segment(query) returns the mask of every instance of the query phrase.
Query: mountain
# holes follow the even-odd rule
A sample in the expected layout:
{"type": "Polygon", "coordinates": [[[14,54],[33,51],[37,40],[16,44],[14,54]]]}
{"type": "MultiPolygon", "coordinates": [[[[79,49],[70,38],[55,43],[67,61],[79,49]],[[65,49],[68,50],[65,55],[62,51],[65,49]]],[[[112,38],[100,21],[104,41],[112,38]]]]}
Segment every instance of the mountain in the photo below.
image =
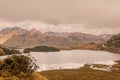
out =
{"type": "Polygon", "coordinates": [[[10,27],[12,28],[6,27],[8,28],[4,28],[4,29],[0,31],[0,34],[7,34],[13,31],[17,31],[19,33],[25,33],[26,31],[27,30],[17,27],[10,27]]]}
{"type": "Polygon", "coordinates": [[[62,33],[48,32],[43,34],[46,34],[44,35],[50,36],[54,36],[67,38],[71,40],[75,41],[79,43],[84,43],[95,42],[99,42],[97,43],[101,42],[104,42],[105,41],[105,37],[104,39],[103,37],[90,34],[80,33],[77,32],[71,33],[64,32],[62,33]]]}
{"type": "Polygon", "coordinates": [[[103,39],[106,39],[106,41],[109,40],[112,36],[112,34],[102,34],[98,36],[105,38],[103,39]]]}
{"type": "Polygon", "coordinates": [[[47,33],[43,33],[47,36],[54,36],[67,38],[71,33],[65,32],[60,33],[58,32],[45,32],[47,33]]]}
{"type": "Polygon", "coordinates": [[[19,27],[16,27],[12,28],[7,28],[3,29],[0,33],[1,37],[0,35],[0,44],[3,44],[8,40],[15,36],[20,35],[25,33],[27,31],[25,29],[17,28],[19,27]]]}
{"type": "Polygon", "coordinates": [[[120,48],[120,34],[116,34],[118,35],[113,35],[105,44],[105,46],[113,48],[120,48]]]}
{"type": "Polygon", "coordinates": [[[39,31],[34,29],[33,29],[29,31],[28,31],[24,34],[18,35],[13,37],[5,42],[4,45],[6,45],[12,47],[30,47],[43,45],[58,46],[68,46],[74,44],[74,41],[69,40],[66,38],[51,36],[46,36],[39,31]]]}
{"type": "Polygon", "coordinates": [[[47,45],[45,46],[61,47],[67,47],[79,45],[92,42],[97,43],[102,43],[106,41],[103,37],[89,34],[75,32],[73,33],[69,33],[65,32],[61,33],[49,32],[43,33],[38,30],[35,29],[27,30],[16,27],[14,28],[9,28],[3,29],[0,33],[1,36],[2,34],[2,37],[0,37],[0,43],[10,47],[29,47],[40,46],[47,45]]]}
{"type": "Polygon", "coordinates": [[[97,43],[101,43],[105,41],[104,38],[99,37],[99,36],[89,34],[74,32],[76,33],[71,33],[68,37],[68,38],[78,42],[85,43],[93,42],[97,43]]]}

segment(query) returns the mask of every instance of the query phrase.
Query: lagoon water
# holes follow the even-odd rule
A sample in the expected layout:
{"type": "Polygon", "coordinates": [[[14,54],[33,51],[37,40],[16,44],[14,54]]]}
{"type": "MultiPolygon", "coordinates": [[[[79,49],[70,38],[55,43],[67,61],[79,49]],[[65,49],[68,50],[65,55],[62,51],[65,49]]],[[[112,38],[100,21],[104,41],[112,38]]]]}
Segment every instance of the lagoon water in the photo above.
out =
{"type": "Polygon", "coordinates": [[[49,53],[41,52],[31,52],[30,55],[31,57],[35,58],[36,62],[36,63],[39,67],[38,71],[48,70],[59,69],[74,69],[79,68],[83,66],[85,65],[83,64],[94,64],[92,63],[100,64],[104,64],[111,65],[115,63],[114,61],[116,60],[120,60],[120,54],[110,53],[112,52],[100,51],[84,50],[67,50],[69,51],[65,50],[67,51],[53,52],[47,52],[49,53]]]}

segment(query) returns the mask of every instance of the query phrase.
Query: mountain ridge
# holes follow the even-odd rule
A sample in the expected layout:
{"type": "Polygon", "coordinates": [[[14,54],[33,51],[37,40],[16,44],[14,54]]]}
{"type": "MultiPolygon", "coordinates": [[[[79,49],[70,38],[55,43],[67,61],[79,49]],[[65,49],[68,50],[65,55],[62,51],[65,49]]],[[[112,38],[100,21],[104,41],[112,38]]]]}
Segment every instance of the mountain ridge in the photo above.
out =
{"type": "Polygon", "coordinates": [[[38,30],[34,29],[34,28],[30,30],[28,30],[16,27],[11,28],[3,29],[0,33],[0,35],[1,35],[5,36],[3,37],[4,38],[0,37],[1,43],[2,44],[3,44],[10,47],[28,47],[41,46],[45,45],[56,47],[68,47],[72,46],[79,45],[92,42],[98,43],[102,43],[106,41],[103,37],[98,36],[90,34],[75,32],[74,33],[62,32],[63,33],[49,32],[43,33],[38,30]],[[8,37],[5,37],[6,36],[8,37]]]}

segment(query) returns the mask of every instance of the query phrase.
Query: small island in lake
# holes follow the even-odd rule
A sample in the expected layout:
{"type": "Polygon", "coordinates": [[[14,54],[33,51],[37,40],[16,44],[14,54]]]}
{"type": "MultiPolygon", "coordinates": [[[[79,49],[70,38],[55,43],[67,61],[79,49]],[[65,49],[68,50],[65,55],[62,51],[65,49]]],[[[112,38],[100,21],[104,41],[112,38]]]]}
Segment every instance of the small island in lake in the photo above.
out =
{"type": "Polygon", "coordinates": [[[25,53],[36,52],[59,52],[60,50],[60,49],[52,47],[46,46],[35,46],[37,47],[29,48],[25,48],[23,52],[25,53]]]}

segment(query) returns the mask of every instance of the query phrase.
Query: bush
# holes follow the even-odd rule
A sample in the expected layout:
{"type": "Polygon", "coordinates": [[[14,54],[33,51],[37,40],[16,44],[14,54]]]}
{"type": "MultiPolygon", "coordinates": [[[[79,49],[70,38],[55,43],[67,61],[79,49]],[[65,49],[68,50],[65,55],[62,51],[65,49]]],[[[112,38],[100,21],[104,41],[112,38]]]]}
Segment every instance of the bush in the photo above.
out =
{"type": "Polygon", "coordinates": [[[35,72],[33,71],[37,69],[37,65],[35,64],[33,60],[28,57],[22,55],[18,56],[14,55],[15,56],[9,57],[3,60],[0,64],[0,75],[1,73],[0,77],[2,75],[4,71],[7,71],[7,74],[14,75],[18,75],[23,74],[29,76],[27,75],[32,75],[33,72],[35,72]]]}

